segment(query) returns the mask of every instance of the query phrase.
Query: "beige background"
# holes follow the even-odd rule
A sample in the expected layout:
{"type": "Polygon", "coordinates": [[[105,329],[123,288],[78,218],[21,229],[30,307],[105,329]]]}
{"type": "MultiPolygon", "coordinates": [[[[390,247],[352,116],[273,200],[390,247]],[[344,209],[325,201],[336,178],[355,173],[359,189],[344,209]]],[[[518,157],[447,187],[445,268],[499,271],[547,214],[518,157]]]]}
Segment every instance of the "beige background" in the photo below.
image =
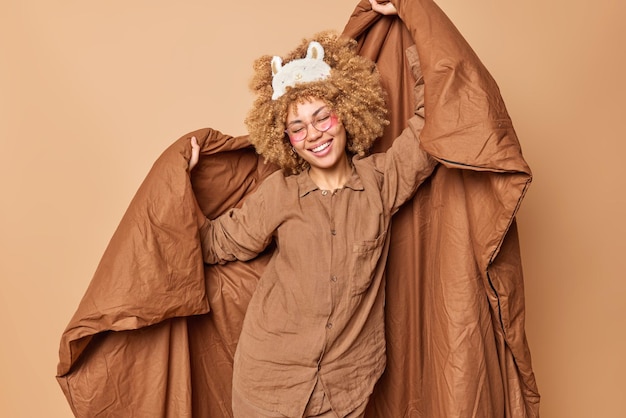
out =
{"type": "MultiPolygon", "coordinates": [[[[242,121],[251,100],[247,88],[253,59],[262,54],[284,53],[306,36],[326,28],[342,29],[357,0],[277,1],[174,1],[136,0],[84,1],[0,0],[0,278],[0,417],[71,417],[71,412],[54,378],[60,335],[71,317],[120,218],[155,158],[176,138],[200,127],[211,127],[235,135],[244,133],[242,121]]],[[[519,214],[527,301],[527,331],[542,399],[542,417],[625,417],[626,363],[625,199],[626,185],[624,121],[626,15],[622,0],[554,0],[550,1],[442,0],[438,3],[459,28],[498,81],[535,178],[519,214]]]]}

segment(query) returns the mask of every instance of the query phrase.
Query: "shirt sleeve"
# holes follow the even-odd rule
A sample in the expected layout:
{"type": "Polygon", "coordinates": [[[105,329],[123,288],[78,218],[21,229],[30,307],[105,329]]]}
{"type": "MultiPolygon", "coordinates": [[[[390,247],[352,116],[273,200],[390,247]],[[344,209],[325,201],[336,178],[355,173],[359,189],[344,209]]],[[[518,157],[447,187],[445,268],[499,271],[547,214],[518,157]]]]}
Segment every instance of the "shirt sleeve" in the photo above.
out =
{"type": "Polygon", "coordinates": [[[382,195],[391,212],[395,214],[399,207],[413,197],[418,187],[430,176],[438,162],[421,148],[419,137],[425,121],[421,116],[417,115],[409,119],[407,128],[394,141],[391,147],[383,154],[379,156],[380,161],[377,163],[384,176],[382,195]]]}
{"type": "Polygon", "coordinates": [[[245,261],[254,258],[268,246],[272,239],[275,228],[269,216],[271,212],[266,206],[268,189],[264,184],[246,199],[241,208],[232,208],[214,220],[207,219],[200,230],[200,235],[204,262],[210,264],[223,264],[227,262],[236,260],[245,261]]]}

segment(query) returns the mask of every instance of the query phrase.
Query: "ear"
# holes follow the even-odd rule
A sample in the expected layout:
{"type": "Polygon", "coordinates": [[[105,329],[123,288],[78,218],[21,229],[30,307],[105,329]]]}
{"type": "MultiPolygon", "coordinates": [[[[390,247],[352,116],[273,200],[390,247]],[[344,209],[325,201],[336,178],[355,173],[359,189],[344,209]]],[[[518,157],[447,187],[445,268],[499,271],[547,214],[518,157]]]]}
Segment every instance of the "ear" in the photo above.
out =
{"type": "Polygon", "coordinates": [[[315,41],[311,41],[308,47],[307,52],[306,58],[308,58],[316,60],[323,60],[324,56],[324,50],[322,46],[319,42],[315,41]]]}
{"type": "Polygon", "coordinates": [[[281,70],[282,66],[282,60],[280,57],[276,56],[274,56],[271,61],[272,76],[273,75],[274,76],[281,70]]]}

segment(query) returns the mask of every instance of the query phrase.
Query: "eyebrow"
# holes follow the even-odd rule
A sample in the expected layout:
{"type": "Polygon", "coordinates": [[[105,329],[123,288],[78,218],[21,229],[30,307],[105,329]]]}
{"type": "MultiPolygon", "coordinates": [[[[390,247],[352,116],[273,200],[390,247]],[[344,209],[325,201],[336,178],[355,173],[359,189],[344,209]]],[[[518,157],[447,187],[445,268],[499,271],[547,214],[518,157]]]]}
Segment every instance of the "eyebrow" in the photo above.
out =
{"type": "MultiPolygon", "coordinates": [[[[329,108],[327,107],[329,106],[325,105],[321,107],[314,112],[313,111],[312,117],[314,118],[323,110],[329,108]]],[[[303,121],[299,119],[298,119],[287,123],[287,126],[298,123],[303,123],[303,121]]]]}

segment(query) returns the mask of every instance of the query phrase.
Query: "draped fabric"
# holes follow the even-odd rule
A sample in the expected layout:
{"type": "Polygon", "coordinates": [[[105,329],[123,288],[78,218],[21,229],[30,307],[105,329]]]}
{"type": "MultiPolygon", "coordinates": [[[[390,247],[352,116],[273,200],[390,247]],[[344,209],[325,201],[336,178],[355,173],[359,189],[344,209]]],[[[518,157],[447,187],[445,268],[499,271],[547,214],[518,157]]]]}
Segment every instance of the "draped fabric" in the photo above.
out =
{"type": "MultiPolygon", "coordinates": [[[[432,176],[394,217],[387,273],[387,367],[368,405],[367,417],[539,417],[539,398],[524,329],[524,288],[515,216],[532,178],[496,83],[459,32],[434,2],[427,0],[394,0],[400,16],[384,17],[371,11],[368,0],[358,3],[343,32],[358,41],[359,53],[377,62],[387,96],[392,121],[374,151],[384,151],[405,126],[419,100],[413,96],[415,83],[424,83],[425,123],[421,138],[423,148],[441,162],[432,176]]],[[[235,138],[208,127],[183,136],[162,153],[145,179],[116,230],[72,319],[61,337],[57,379],[76,417],[111,416],[144,417],[232,417],[230,406],[233,355],[248,301],[273,248],[252,261],[203,266],[198,231],[205,215],[211,218],[238,204],[277,168],[264,164],[249,145],[245,136],[235,138]],[[202,156],[190,179],[187,169],[190,135],[198,137],[202,156]]]]}
{"type": "Polygon", "coordinates": [[[344,30],[344,34],[359,40],[360,53],[377,62],[388,96],[392,124],[376,148],[385,151],[414,111],[416,100],[408,89],[416,82],[424,82],[425,124],[421,137],[423,148],[442,163],[429,182],[421,187],[414,199],[395,216],[392,231],[392,247],[387,272],[387,332],[388,366],[370,404],[368,416],[387,417],[415,416],[450,417],[538,417],[539,397],[532,369],[529,349],[525,338],[523,280],[515,217],[533,175],[523,158],[517,137],[496,83],[466,41],[437,5],[431,1],[393,1],[400,17],[383,17],[370,11],[369,1],[360,2],[344,30]]]}

